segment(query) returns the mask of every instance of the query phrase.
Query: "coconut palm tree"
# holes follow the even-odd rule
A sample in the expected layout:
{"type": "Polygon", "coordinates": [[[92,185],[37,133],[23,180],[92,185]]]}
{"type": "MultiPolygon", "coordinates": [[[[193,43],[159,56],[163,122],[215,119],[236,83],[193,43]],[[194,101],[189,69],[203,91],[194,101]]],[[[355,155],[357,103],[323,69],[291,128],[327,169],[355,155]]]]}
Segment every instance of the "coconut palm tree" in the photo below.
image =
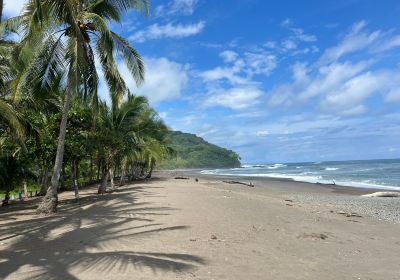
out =
{"type": "Polygon", "coordinates": [[[149,108],[148,102],[146,98],[140,96],[128,95],[128,99],[118,107],[114,108],[109,108],[105,105],[101,111],[101,125],[99,129],[99,140],[102,144],[105,161],[106,169],[103,175],[102,183],[99,188],[98,192],[103,194],[106,190],[108,179],[111,179],[111,187],[114,188],[114,176],[113,171],[116,166],[116,160],[123,156],[127,149],[135,149],[138,145],[137,132],[137,128],[145,111],[149,108]]]}
{"type": "Polygon", "coordinates": [[[38,91],[50,87],[53,80],[65,71],[65,77],[66,91],[58,139],[57,151],[51,181],[51,185],[37,210],[41,214],[48,214],[56,212],[58,200],[57,192],[63,160],[67,122],[72,96],[81,90],[96,101],[97,95],[98,74],[95,65],[95,57],[100,62],[111,96],[113,107],[118,106],[127,90],[125,83],[118,70],[115,55],[122,57],[136,82],[139,85],[144,79],[144,64],[138,52],[131,46],[127,40],[110,30],[108,26],[109,20],[120,22],[122,13],[130,9],[138,9],[148,14],[149,4],[147,0],[47,0],[28,0],[21,15],[7,20],[2,23],[5,30],[19,33],[22,37],[19,48],[14,52],[19,55],[25,49],[34,50],[34,57],[16,82],[13,89],[14,98],[18,99],[21,95],[31,91],[38,91]]]}

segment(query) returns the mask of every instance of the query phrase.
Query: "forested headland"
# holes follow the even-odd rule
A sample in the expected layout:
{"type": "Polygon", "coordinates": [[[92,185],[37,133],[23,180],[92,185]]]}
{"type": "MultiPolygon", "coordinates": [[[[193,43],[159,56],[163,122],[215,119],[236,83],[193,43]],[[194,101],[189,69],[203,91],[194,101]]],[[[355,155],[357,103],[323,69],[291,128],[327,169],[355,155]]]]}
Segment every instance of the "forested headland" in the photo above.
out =
{"type": "Polygon", "coordinates": [[[161,161],[160,167],[165,169],[186,168],[217,168],[240,167],[240,156],[235,152],[209,143],[200,137],[193,134],[185,133],[178,131],[169,131],[167,134],[166,139],[174,153],[161,161]]]}

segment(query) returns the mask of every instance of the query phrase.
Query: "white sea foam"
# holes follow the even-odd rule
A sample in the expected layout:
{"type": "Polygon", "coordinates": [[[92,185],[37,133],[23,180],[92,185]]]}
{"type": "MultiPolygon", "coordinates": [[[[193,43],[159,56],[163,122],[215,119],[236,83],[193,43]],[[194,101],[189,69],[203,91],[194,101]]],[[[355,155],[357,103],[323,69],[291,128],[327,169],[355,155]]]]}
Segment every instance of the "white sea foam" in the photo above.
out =
{"type": "Polygon", "coordinates": [[[313,176],[305,175],[310,172],[306,172],[301,174],[291,174],[273,173],[239,174],[232,173],[226,172],[216,172],[219,170],[204,170],[200,172],[203,174],[216,175],[229,176],[252,177],[264,177],[271,178],[286,179],[293,180],[299,182],[304,182],[308,183],[330,185],[334,184],[336,185],[352,187],[361,188],[367,188],[387,190],[395,190],[400,191],[400,187],[378,184],[368,181],[359,182],[355,181],[345,181],[322,178],[321,176],[313,176]]]}
{"type": "Polygon", "coordinates": [[[288,166],[284,164],[274,164],[266,167],[269,169],[276,169],[288,166]]]}
{"type": "Polygon", "coordinates": [[[334,171],[339,169],[341,168],[328,167],[324,169],[327,171],[334,171]]]}

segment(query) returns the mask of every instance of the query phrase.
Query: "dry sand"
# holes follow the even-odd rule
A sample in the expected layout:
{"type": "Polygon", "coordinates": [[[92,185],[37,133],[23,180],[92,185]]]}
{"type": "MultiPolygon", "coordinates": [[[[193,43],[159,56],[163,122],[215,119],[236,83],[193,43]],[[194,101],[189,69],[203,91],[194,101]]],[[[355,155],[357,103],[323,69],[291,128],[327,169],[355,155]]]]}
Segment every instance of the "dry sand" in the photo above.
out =
{"type": "Polygon", "coordinates": [[[352,215],[339,204],[304,201],[296,198],[306,195],[320,196],[351,197],[366,191],[341,188],[326,188],[309,184],[268,180],[256,182],[254,188],[222,183],[221,178],[203,177],[196,183],[193,176],[188,180],[172,179],[176,174],[158,172],[157,179],[122,187],[116,192],[100,196],[95,193],[95,186],[82,191],[80,202],[75,204],[72,191],[60,194],[61,204],[57,215],[50,217],[38,217],[34,215],[35,199],[0,210],[0,279],[269,279],[368,279],[379,280],[400,279],[400,224],[384,220],[358,213],[352,215]]]}

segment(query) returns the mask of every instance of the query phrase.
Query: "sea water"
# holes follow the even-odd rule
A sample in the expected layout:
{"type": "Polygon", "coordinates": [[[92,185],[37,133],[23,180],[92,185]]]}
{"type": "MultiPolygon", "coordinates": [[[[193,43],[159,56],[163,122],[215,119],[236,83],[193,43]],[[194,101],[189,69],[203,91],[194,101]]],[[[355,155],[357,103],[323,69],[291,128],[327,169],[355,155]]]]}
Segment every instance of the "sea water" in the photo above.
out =
{"type": "Polygon", "coordinates": [[[368,160],[346,161],[311,162],[299,163],[284,163],[262,164],[253,164],[243,165],[239,168],[224,169],[204,170],[200,173],[207,174],[233,176],[267,177],[291,179],[297,181],[325,184],[334,184],[346,186],[366,188],[374,188],[392,190],[400,190],[400,159],[386,159],[382,160],[368,160]]]}

